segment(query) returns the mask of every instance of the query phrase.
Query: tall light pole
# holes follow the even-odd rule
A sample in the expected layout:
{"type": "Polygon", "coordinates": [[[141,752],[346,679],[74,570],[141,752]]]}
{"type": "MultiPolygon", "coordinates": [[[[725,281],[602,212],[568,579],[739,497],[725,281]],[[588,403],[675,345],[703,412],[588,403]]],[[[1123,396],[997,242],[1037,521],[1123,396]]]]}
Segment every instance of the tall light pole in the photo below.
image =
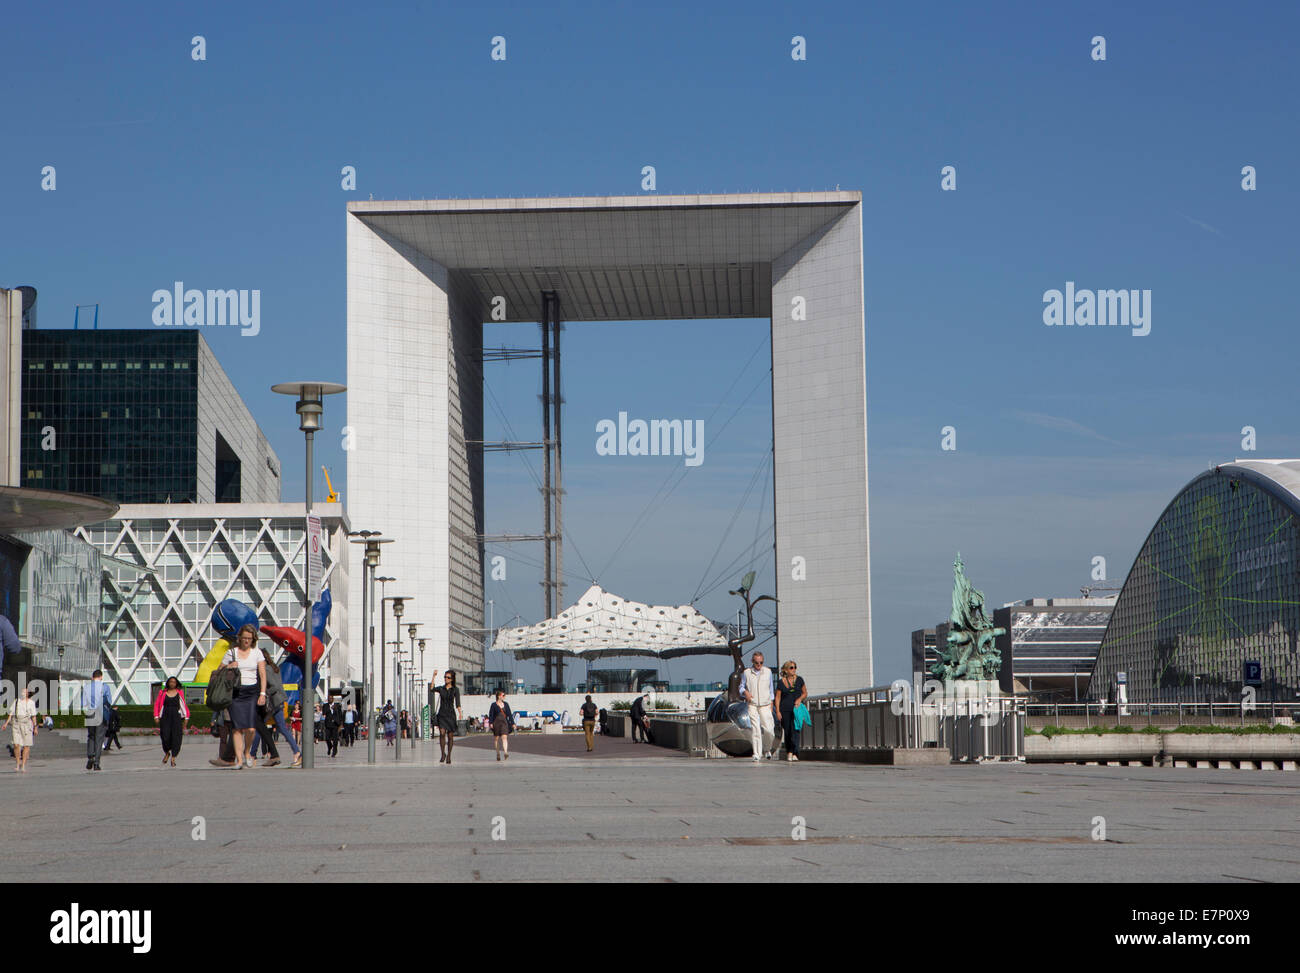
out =
{"type": "MultiPolygon", "coordinates": [[[[410,652],[410,658],[413,664],[415,652],[415,640],[417,631],[422,623],[409,623],[407,627],[411,643],[410,652]]],[[[408,719],[409,717],[409,708],[411,704],[408,699],[408,719]]],[[[399,748],[400,746],[400,728],[399,730],[399,748]]]]}
{"type": "MultiPolygon", "coordinates": [[[[381,599],[379,603],[379,609],[381,618],[379,656],[380,678],[381,682],[380,691],[376,701],[381,701],[386,695],[385,663],[386,655],[386,604],[387,600],[386,593],[386,584],[397,580],[392,577],[378,577],[374,579],[381,584],[381,599]]],[[[372,671],[372,689],[374,688],[373,673],[372,671]]],[[[372,670],[374,662],[374,656],[372,652],[372,670]]]]}
{"type": "Polygon", "coordinates": [[[312,579],[311,568],[312,558],[310,521],[312,504],[313,468],[313,434],[322,428],[323,396],[345,392],[347,386],[326,382],[290,382],[273,385],[270,389],[275,393],[297,396],[296,410],[300,420],[300,430],[305,433],[306,453],[305,506],[307,519],[305,523],[304,546],[305,613],[303,623],[304,651],[303,677],[304,681],[301,691],[303,725],[302,768],[314,769],[314,708],[315,696],[313,682],[312,610],[317,593],[313,588],[313,582],[319,586],[320,578],[312,579]]]}
{"type": "MultiPolygon", "coordinates": [[[[401,619],[404,613],[405,603],[414,599],[409,596],[392,596],[389,600],[393,601],[393,611],[396,629],[396,642],[400,647],[401,633],[401,619]]],[[[400,725],[397,737],[397,751],[394,759],[400,759],[401,740],[400,725]]],[[[395,694],[401,695],[395,680],[394,688],[395,694]]]]}
{"type": "MultiPolygon", "coordinates": [[[[418,645],[420,652],[420,674],[419,685],[425,686],[426,682],[426,671],[424,665],[424,655],[426,648],[426,639],[421,637],[418,641],[418,645]]],[[[423,718],[423,708],[422,706],[420,723],[421,733],[421,739],[428,739],[423,718]]],[[[433,712],[431,707],[429,707],[430,727],[431,728],[433,716],[433,712]]],[[[428,706],[428,695],[426,690],[424,706],[428,706]]]]}
{"type": "Polygon", "coordinates": [[[376,570],[380,561],[380,544],[391,543],[392,539],[382,539],[378,531],[361,530],[349,535],[362,538],[351,543],[365,544],[363,566],[363,600],[362,621],[365,628],[362,639],[363,655],[362,661],[363,707],[358,709],[355,718],[365,717],[367,724],[367,763],[374,763],[376,759],[373,718],[374,661],[373,590],[376,570]]]}

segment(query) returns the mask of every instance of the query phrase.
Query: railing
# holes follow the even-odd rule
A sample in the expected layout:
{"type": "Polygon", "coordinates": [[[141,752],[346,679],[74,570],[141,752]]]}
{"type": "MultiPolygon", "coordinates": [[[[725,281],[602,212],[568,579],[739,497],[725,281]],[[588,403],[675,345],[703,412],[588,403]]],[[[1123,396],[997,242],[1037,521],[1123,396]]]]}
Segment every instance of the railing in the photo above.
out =
{"type": "Polygon", "coordinates": [[[955,760],[1024,759],[1024,704],[1012,697],[958,697],[935,694],[918,703],[891,684],[808,698],[812,723],[804,738],[804,746],[832,750],[867,748],[947,748],[955,760]]]}
{"type": "Polygon", "coordinates": [[[1120,705],[1109,703],[1023,703],[1026,717],[1035,728],[1052,725],[1076,728],[1098,725],[1143,726],[1242,726],[1300,719],[1300,704],[1274,702],[1249,704],[1245,703],[1164,703],[1148,702],[1120,705]]]}

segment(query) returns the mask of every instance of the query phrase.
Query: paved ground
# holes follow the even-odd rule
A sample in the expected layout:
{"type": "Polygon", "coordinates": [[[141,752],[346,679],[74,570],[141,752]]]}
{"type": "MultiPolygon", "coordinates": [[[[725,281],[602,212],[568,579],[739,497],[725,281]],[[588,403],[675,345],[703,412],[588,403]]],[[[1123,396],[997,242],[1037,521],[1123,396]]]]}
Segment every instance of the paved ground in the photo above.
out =
{"type": "Polygon", "coordinates": [[[620,740],[599,740],[597,759],[587,758],[581,736],[514,736],[510,761],[495,762],[486,736],[461,741],[452,767],[438,765],[436,744],[418,744],[395,766],[392,751],[380,746],[376,766],[365,764],[365,747],[341,750],[337,761],[318,756],[315,772],[263,769],[237,772],[209,767],[216,745],[203,737],[186,740],[178,769],[162,769],[156,743],[131,742],[104,760],[105,771],[92,775],[73,759],[34,760],[26,776],[0,761],[0,872],[8,880],[252,880],[477,880],[758,881],[783,879],[881,881],[1293,881],[1300,872],[1300,773],[1249,771],[1003,765],[895,768],[807,762],[795,764],[695,759],[620,740]],[[806,841],[791,840],[795,816],[806,820],[806,841]],[[1105,819],[1106,841],[1092,840],[1097,816],[1105,819]],[[204,818],[206,839],[194,840],[195,816],[204,818]]]}

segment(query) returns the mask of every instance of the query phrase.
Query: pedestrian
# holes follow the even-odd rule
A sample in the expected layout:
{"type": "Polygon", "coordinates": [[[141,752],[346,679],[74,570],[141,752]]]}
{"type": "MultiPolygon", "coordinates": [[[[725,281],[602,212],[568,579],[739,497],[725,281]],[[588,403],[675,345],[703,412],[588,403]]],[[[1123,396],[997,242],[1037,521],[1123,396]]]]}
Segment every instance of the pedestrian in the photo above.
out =
{"type": "Polygon", "coordinates": [[[602,707],[599,711],[599,728],[601,735],[606,735],[609,733],[608,724],[608,710],[602,707]]]}
{"type": "MultiPolygon", "coordinates": [[[[302,733],[302,715],[301,702],[295,703],[290,719],[290,723],[293,734],[293,738],[300,746],[302,733]]],[[[300,751],[298,747],[295,747],[295,752],[298,756],[295,760],[295,766],[300,762],[300,751]]]]}
{"type": "Polygon", "coordinates": [[[353,702],[349,700],[344,711],[344,718],[343,742],[345,746],[351,747],[356,741],[356,708],[353,702]]]}
{"type": "Polygon", "coordinates": [[[745,670],[740,681],[741,696],[747,703],[751,731],[752,761],[761,761],[764,755],[763,741],[765,732],[774,735],[774,710],[775,704],[774,683],[771,670],[764,665],[764,655],[760,652],[754,652],[751,667],[745,670]]]}
{"type": "Polygon", "coordinates": [[[587,695],[581,709],[583,727],[586,739],[586,751],[591,753],[594,749],[594,737],[598,708],[593,702],[591,696],[587,695]]]}
{"type": "Polygon", "coordinates": [[[255,625],[250,623],[242,626],[237,633],[236,644],[226,654],[223,660],[223,667],[238,670],[239,682],[229,709],[232,730],[234,734],[235,766],[238,771],[255,765],[250,753],[258,719],[257,708],[266,704],[266,672],[264,655],[256,646],[258,631],[255,625]]]}
{"type": "Polygon", "coordinates": [[[495,700],[489,710],[488,718],[494,738],[494,747],[497,751],[496,758],[498,762],[504,759],[508,760],[508,738],[515,725],[514,717],[508,704],[505,700],[505,692],[499,688],[495,694],[495,700]]]}
{"type": "Polygon", "coordinates": [[[273,734],[266,729],[267,723],[271,724],[287,742],[294,754],[292,768],[301,766],[302,757],[296,734],[292,732],[286,723],[285,710],[287,703],[287,694],[283,687],[282,673],[267,650],[262,649],[266,678],[267,701],[263,710],[259,710],[259,733],[268,756],[263,766],[270,767],[279,765],[280,761],[273,734]]]}
{"type": "MultiPolygon", "coordinates": [[[[443,685],[432,689],[437,699],[436,724],[438,729],[441,755],[440,762],[450,765],[458,719],[463,717],[460,690],[456,684],[454,671],[448,670],[443,677],[443,685]]],[[[435,670],[433,675],[435,680],[438,674],[435,670]]]]}
{"type": "Polygon", "coordinates": [[[397,716],[391,700],[387,701],[381,716],[383,724],[386,743],[387,746],[394,746],[397,729],[397,716]]]}
{"type": "Polygon", "coordinates": [[[105,752],[110,750],[115,742],[120,751],[122,748],[118,734],[121,727],[121,717],[117,706],[113,705],[109,710],[108,728],[105,738],[104,746],[105,752]]]}
{"type": "Polygon", "coordinates": [[[92,681],[83,687],[81,700],[87,734],[87,755],[86,770],[100,771],[100,759],[108,726],[111,701],[111,688],[103,681],[103,673],[101,669],[95,669],[92,674],[92,681]]]}
{"type": "Polygon", "coordinates": [[[341,708],[338,703],[326,703],[323,709],[325,740],[327,747],[327,756],[332,758],[337,756],[341,721],[342,717],[341,708]]]}
{"type": "Polygon", "coordinates": [[[176,766],[176,756],[181,748],[185,732],[189,727],[190,712],[177,676],[170,676],[166,681],[164,686],[155,699],[153,709],[155,723],[159,730],[161,745],[164,751],[163,765],[176,766]]]}
{"type": "Polygon", "coordinates": [[[410,739],[410,720],[407,710],[403,709],[400,713],[399,724],[402,739],[410,739]]]}
{"type": "Polygon", "coordinates": [[[800,730],[796,726],[795,709],[803,704],[809,694],[804,681],[797,673],[797,664],[793,661],[787,661],[781,665],[781,677],[776,684],[776,702],[781,721],[786,751],[786,760],[798,762],[800,730]]]}
{"type": "Polygon", "coordinates": [[[632,738],[634,743],[638,742],[637,737],[639,733],[646,743],[654,743],[650,731],[650,724],[645,708],[645,694],[639,696],[633,701],[630,712],[630,717],[632,725],[632,738]]]}
{"type": "Polygon", "coordinates": [[[21,773],[26,772],[30,752],[37,730],[37,711],[35,701],[31,698],[34,692],[32,688],[24,688],[19,699],[15,701],[4,723],[0,728],[1,731],[12,723],[12,748],[16,763],[16,772],[21,773]]]}

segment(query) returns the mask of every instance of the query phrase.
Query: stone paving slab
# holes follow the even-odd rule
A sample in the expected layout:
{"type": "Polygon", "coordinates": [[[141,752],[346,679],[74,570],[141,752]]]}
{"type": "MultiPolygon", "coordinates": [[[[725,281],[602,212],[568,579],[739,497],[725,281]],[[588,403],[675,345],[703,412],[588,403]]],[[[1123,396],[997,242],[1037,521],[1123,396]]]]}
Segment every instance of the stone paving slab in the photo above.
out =
{"type": "Polygon", "coordinates": [[[382,745],[375,765],[366,764],[364,745],[328,759],[320,748],[313,772],[282,768],[236,771],[208,766],[214,743],[186,741],[177,769],[161,768],[158,746],[129,745],[94,775],[75,760],[35,758],[24,776],[0,764],[0,870],[9,881],[248,881],[253,874],[290,881],[388,880],[407,881],[774,881],[794,879],[846,881],[1295,881],[1300,869],[1300,773],[1007,764],[904,768],[841,764],[705,760],[611,740],[596,760],[584,754],[549,755],[554,738],[512,739],[512,758],[499,764],[480,739],[458,743],[453,766],[438,765],[436,744],[406,745],[401,763],[382,745]],[[1105,818],[1106,841],[1092,840],[1097,817],[1105,818]],[[194,840],[195,817],[203,818],[205,840],[194,840]],[[801,817],[806,840],[791,839],[801,817]]]}

